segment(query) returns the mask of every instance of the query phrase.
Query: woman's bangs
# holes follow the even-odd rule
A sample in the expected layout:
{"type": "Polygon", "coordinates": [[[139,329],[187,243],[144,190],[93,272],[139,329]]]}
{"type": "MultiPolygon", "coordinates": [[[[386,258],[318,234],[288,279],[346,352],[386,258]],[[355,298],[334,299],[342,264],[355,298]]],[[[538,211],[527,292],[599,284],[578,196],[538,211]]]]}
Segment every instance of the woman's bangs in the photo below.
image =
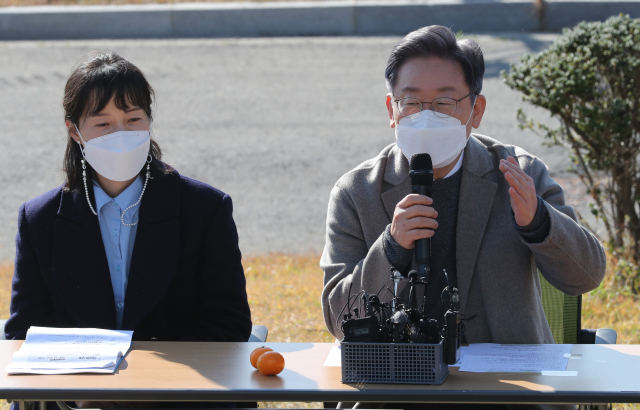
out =
{"type": "Polygon", "coordinates": [[[140,81],[132,76],[130,72],[129,75],[119,73],[114,77],[102,79],[93,84],[87,84],[86,87],[90,91],[86,103],[86,115],[91,116],[99,114],[109,103],[113,98],[116,108],[125,111],[134,107],[138,107],[144,110],[151,120],[151,95],[152,91],[144,78],[140,81]]]}
{"type": "Polygon", "coordinates": [[[92,87],[90,85],[87,90],[88,94],[86,98],[84,106],[85,106],[84,114],[86,118],[87,117],[98,115],[108,104],[111,99],[113,94],[103,86],[96,85],[92,87]]]}
{"type": "Polygon", "coordinates": [[[121,87],[117,87],[113,92],[115,96],[115,104],[118,109],[125,111],[134,107],[138,107],[145,111],[148,117],[151,119],[151,91],[146,81],[142,82],[135,80],[130,78],[125,78],[121,87]]]}

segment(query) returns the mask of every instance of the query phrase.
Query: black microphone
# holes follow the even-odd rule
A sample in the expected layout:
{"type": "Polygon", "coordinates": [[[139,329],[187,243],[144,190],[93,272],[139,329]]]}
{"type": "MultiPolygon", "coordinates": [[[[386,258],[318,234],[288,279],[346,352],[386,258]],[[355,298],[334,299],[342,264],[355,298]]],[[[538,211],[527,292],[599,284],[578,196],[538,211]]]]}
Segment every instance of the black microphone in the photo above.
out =
{"type": "MultiPolygon", "coordinates": [[[[430,155],[425,153],[419,153],[412,156],[410,162],[410,178],[412,189],[412,193],[431,197],[432,193],[433,175],[433,170],[432,161],[430,155]]],[[[415,243],[415,257],[418,268],[418,278],[428,280],[430,268],[430,238],[419,239],[415,243]]]]}

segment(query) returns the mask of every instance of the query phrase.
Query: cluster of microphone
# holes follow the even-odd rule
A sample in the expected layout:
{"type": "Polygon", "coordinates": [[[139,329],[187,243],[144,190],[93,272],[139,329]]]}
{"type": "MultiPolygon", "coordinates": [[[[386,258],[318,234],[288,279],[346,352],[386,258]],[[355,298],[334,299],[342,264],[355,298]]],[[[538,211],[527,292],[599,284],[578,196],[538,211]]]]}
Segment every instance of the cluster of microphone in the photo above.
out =
{"type": "MultiPolygon", "coordinates": [[[[444,359],[447,364],[455,364],[459,358],[461,334],[461,319],[458,289],[450,285],[446,270],[442,270],[448,283],[440,294],[448,297],[448,308],[439,326],[437,318],[428,317],[426,307],[429,303],[426,290],[430,280],[431,246],[430,237],[415,241],[415,261],[418,269],[404,274],[394,267],[391,268],[391,279],[394,284],[394,290],[387,289],[394,295],[390,302],[381,302],[379,294],[384,288],[376,294],[369,294],[364,290],[352,296],[350,288],[348,301],[339,316],[343,319],[340,327],[344,336],[341,342],[380,343],[423,343],[436,344],[443,343],[444,351],[444,359]],[[410,287],[408,300],[404,301],[398,294],[398,283],[404,279],[409,279],[410,287]],[[422,304],[418,307],[417,289],[421,285],[425,290],[422,304]]],[[[412,193],[432,197],[433,169],[430,154],[413,154],[410,163],[410,177],[412,193]]]]}

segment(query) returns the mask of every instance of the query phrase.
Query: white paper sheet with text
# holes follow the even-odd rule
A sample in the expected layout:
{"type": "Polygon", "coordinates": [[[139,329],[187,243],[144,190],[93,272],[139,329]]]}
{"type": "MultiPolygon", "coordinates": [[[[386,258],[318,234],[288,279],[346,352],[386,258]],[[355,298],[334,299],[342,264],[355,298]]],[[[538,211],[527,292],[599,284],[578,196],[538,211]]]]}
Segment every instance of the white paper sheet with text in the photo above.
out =
{"type": "Polygon", "coordinates": [[[536,373],[547,372],[565,372],[570,358],[564,356],[571,353],[572,345],[568,344],[518,345],[484,344],[470,344],[460,366],[460,371],[469,372],[532,372],[536,373]]]}
{"type": "Polygon", "coordinates": [[[47,374],[56,374],[85,372],[112,373],[128,350],[131,345],[132,331],[107,330],[101,329],[56,328],[30,327],[25,342],[18,351],[14,353],[12,361],[4,372],[11,374],[26,373],[47,374]]]}

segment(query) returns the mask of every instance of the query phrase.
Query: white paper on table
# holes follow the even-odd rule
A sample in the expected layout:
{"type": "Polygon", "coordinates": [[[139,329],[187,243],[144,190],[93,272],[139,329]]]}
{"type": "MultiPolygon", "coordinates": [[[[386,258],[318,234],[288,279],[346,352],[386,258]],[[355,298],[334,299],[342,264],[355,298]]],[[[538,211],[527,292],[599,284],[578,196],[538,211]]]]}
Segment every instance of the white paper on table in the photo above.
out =
{"type": "Polygon", "coordinates": [[[55,374],[85,372],[114,372],[117,366],[130,347],[133,331],[127,331],[96,329],[30,327],[25,342],[18,351],[13,354],[12,361],[5,370],[8,374],[26,373],[49,374],[55,374]]]}
{"type": "Polygon", "coordinates": [[[567,377],[569,376],[573,377],[577,376],[578,372],[576,371],[542,371],[540,372],[542,376],[556,376],[567,377]]]}
{"type": "Polygon", "coordinates": [[[39,369],[19,368],[15,368],[11,369],[7,368],[7,374],[38,374],[47,375],[66,374],[89,373],[100,373],[109,374],[114,373],[118,366],[114,366],[102,368],[77,368],[55,369],[39,369]]]}
{"type": "Polygon", "coordinates": [[[468,347],[459,371],[474,372],[532,372],[536,373],[547,372],[565,372],[569,359],[564,355],[571,352],[572,345],[568,344],[540,345],[511,345],[489,344],[473,344],[468,347]]]}
{"type": "Polygon", "coordinates": [[[50,369],[98,368],[102,368],[114,366],[117,360],[122,356],[122,352],[116,352],[112,355],[104,355],[94,351],[75,352],[65,351],[62,349],[48,349],[37,352],[32,349],[26,349],[26,351],[18,351],[14,353],[10,367],[15,368],[50,369]]]}
{"type": "Polygon", "coordinates": [[[27,333],[25,345],[35,346],[44,344],[48,346],[57,345],[74,345],[74,349],[84,346],[99,347],[102,349],[128,349],[132,339],[133,331],[119,330],[113,330],[90,328],[58,328],[40,327],[32,326],[27,333]]]}
{"type": "Polygon", "coordinates": [[[329,367],[341,367],[341,347],[339,346],[332,346],[328,355],[325,361],[324,366],[329,367]]]}

